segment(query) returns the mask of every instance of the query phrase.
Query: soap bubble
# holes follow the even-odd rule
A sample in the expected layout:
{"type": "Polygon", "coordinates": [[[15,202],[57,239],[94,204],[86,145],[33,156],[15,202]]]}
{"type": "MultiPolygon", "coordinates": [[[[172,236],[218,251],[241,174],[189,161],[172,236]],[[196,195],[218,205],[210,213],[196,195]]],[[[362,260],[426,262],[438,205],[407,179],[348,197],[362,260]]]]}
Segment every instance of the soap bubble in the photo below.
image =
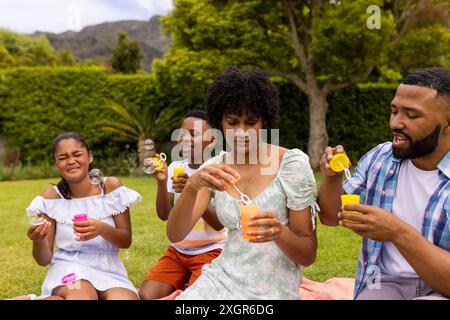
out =
{"type": "Polygon", "coordinates": [[[143,162],[143,171],[148,174],[150,174],[154,173],[154,171],[153,167],[156,167],[157,165],[153,159],[154,158],[145,158],[143,162]]]}
{"type": "Polygon", "coordinates": [[[167,161],[167,157],[166,154],[162,153],[158,156],[160,157],[156,156],[151,158],[145,158],[143,162],[143,171],[148,174],[150,174],[154,173],[156,169],[161,170],[164,166],[163,161],[167,161]]]}
{"type": "Polygon", "coordinates": [[[153,150],[154,148],[154,142],[150,139],[148,139],[144,141],[144,149],[147,150],[153,150]]]}
{"type": "Polygon", "coordinates": [[[40,212],[36,211],[31,211],[27,213],[27,219],[29,220],[29,224],[33,226],[38,226],[44,223],[45,223],[44,215],[40,212]]]}
{"type": "Polygon", "coordinates": [[[103,174],[100,169],[93,168],[89,173],[89,178],[91,183],[95,185],[98,185],[102,183],[104,179],[103,174]]]}

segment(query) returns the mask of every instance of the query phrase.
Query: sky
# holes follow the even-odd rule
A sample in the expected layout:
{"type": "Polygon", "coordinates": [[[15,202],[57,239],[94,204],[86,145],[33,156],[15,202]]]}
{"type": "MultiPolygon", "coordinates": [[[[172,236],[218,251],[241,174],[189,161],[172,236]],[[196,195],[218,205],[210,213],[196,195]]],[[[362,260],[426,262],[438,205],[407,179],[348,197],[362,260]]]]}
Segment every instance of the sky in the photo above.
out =
{"type": "Polygon", "coordinates": [[[148,20],[154,15],[165,15],[172,7],[172,0],[0,0],[0,28],[4,28],[19,33],[29,34],[39,31],[58,33],[64,32],[69,30],[74,31],[79,31],[84,27],[109,21],[132,20],[148,20]]]}

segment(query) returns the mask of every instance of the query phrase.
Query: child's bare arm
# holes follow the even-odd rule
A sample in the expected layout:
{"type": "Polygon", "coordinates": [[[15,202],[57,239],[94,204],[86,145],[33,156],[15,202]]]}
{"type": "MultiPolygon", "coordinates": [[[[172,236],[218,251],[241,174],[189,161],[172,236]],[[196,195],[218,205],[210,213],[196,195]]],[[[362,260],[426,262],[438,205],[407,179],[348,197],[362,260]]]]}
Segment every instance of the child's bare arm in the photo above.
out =
{"type": "Polygon", "coordinates": [[[53,255],[54,237],[56,225],[56,222],[45,215],[45,221],[43,224],[36,226],[31,226],[27,232],[28,238],[33,241],[32,253],[35,260],[39,265],[44,266],[50,264],[53,255]]]}

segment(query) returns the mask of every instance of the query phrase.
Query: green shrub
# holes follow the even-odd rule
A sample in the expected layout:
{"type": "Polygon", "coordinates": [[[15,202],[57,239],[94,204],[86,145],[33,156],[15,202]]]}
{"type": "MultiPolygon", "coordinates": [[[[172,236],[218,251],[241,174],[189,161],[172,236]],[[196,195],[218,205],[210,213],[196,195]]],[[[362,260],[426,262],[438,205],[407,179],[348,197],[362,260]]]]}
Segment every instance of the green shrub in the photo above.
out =
{"type": "Polygon", "coordinates": [[[40,165],[20,165],[12,167],[0,166],[0,181],[28,180],[40,179],[47,178],[54,178],[58,177],[58,173],[54,167],[51,163],[47,164],[43,163],[40,165]]]}
{"type": "Polygon", "coordinates": [[[51,145],[53,140],[58,134],[68,131],[77,131],[87,139],[96,159],[96,165],[100,167],[117,160],[128,141],[123,141],[120,137],[98,130],[97,119],[115,119],[116,115],[110,110],[105,107],[105,101],[112,98],[119,103],[146,103],[150,77],[145,75],[123,76],[109,76],[105,69],[97,67],[63,67],[59,68],[43,67],[37,67],[31,68],[21,67],[0,71],[0,131],[6,136],[7,146],[19,146],[22,160],[33,164],[51,161],[51,145]]]}

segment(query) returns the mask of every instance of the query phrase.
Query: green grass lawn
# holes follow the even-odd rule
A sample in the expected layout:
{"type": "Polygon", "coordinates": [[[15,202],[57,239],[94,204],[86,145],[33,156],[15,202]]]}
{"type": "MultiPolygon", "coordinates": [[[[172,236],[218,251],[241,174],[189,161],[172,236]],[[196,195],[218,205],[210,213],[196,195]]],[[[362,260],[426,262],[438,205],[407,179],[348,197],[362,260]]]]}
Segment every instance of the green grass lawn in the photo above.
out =
{"type": "MultiPolygon", "coordinates": [[[[41,285],[45,277],[47,268],[38,266],[32,257],[31,252],[32,243],[25,234],[29,226],[25,214],[25,209],[34,197],[39,194],[52,183],[58,182],[54,179],[43,180],[33,180],[9,182],[0,182],[0,255],[1,259],[0,288],[0,299],[31,293],[39,294],[41,285]]],[[[142,284],[142,280],[151,267],[165,250],[168,244],[165,233],[165,223],[158,219],[155,210],[156,184],[154,180],[147,177],[141,178],[121,178],[122,182],[127,186],[139,192],[143,197],[143,201],[134,206],[131,211],[133,231],[133,243],[130,249],[121,251],[121,256],[128,271],[129,276],[134,285],[138,287],[142,284]]],[[[304,276],[314,281],[323,281],[332,277],[354,277],[361,240],[358,236],[347,230],[340,227],[335,228],[318,225],[319,248],[316,262],[311,266],[303,270],[304,276]]],[[[315,175],[319,184],[321,180],[321,175],[315,175]]]]}

